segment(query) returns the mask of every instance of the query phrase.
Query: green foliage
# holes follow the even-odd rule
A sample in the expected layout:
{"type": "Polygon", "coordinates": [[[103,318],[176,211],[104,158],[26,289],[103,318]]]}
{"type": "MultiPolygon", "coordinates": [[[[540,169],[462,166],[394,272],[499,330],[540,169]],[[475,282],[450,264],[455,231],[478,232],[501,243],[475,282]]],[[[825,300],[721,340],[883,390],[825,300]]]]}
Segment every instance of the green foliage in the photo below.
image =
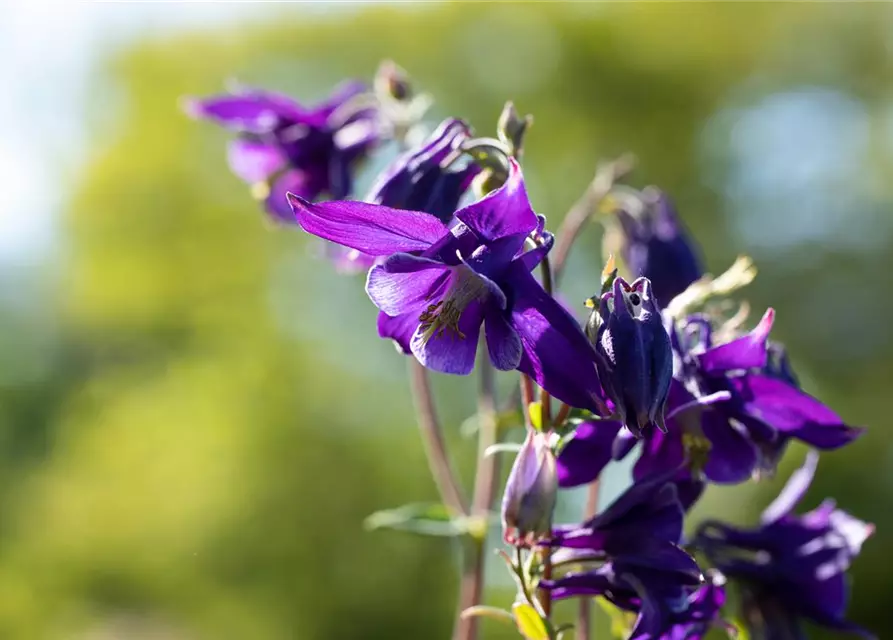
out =
{"type": "Polygon", "coordinates": [[[486,531],[486,522],[478,517],[469,517],[457,516],[441,503],[415,503],[393,509],[378,511],[369,516],[364,523],[369,530],[389,529],[429,536],[457,537],[467,535],[480,538],[486,531]]]}
{"type": "MultiPolygon", "coordinates": [[[[322,15],[300,10],[229,28],[210,26],[178,37],[152,37],[110,53],[93,83],[88,152],[59,213],[60,252],[36,278],[0,277],[0,638],[149,637],[251,639],[445,638],[452,622],[457,574],[450,540],[367,533],[361,527],[367,514],[386,505],[430,500],[435,496],[414,427],[401,358],[375,335],[375,314],[358,280],[339,277],[313,255],[316,245],[293,229],[271,228],[225,162],[226,133],[188,119],[176,108],[179,97],[219,91],[228,77],[314,99],[343,76],[370,76],[382,57],[399,61],[438,102],[434,111],[468,118],[482,135],[492,135],[506,98],[536,119],[525,135],[525,166],[532,200],[553,228],[591,178],[597,160],[633,150],[640,162],[635,184],[655,183],[670,191],[705,250],[711,272],[721,273],[746,246],[726,210],[721,178],[732,169],[728,152],[705,156],[705,148],[727,149],[734,132],[720,128],[723,118],[771,93],[822,85],[845,93],[864,106],[872,133],[883,132],[888,114],[890,8],[885,5],[620,3],[460,3],[421,7],[364,7],[322,15]]],[[[756,255],[762,274],[748,290],[755,310],[771,304],[778,310],[777,337],[787,342],[808,389],[821,395],[849,421],[874,427],[866,441],[823,461],[812,497],[834,494],[846,508],[893,532],[893,516],[882,509],[893,492],[878,470],[886,467],[890,439],[884,423],[893,342],[856,352],[848,335],[861,320],[890,317],[889,296],[878,295],[877,276],[893,269],[889,240],[877,249],[807,245],[756,255]],[[813,289],[826,281],[845,285],[852,298],[832,306],[813,289]]],[[[871,540],[855,569],[854,618],[888,638],[885,595],[893,588],[886,563],[889,540],[871,540]]],[[[473,409],[469,380],[436,380],[443,417],[461,469],[470,470],[475,446],[459,437],[458,426],[473,409]]],[[[565,280],[567,300],[581,300],[598,288],[599,234],[592,230],[574,251],[565,280]]],[[[877,134],[866,153],[857,188],[889,206],[892,153],[877,134]]],[[[715,492],[703,508],[749,520],[778,486],[715,492]]],[[[891,230],[879,211],[864,235],[883,239],[891,230]]],[[[517,636],[490,624],[485,638],[517,636]]]]}
{"type": "Polygon", "coordinates": [[[527,603],[519,602],[513,605],[512,610],[518,630],[525,639],[530,640],[550,640],[547,624],[533,606],[527,603]]]}

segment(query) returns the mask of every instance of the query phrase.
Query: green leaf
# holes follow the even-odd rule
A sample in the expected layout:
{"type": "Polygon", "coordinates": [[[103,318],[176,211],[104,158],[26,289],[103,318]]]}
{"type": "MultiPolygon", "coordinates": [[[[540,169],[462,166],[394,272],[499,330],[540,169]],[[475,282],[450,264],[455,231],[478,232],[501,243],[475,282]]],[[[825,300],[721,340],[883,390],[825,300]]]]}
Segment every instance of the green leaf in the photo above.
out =
{"type": "Polygon", "coordinates": [[[480,605],[467,608],[461,614],[462,618],[473,617],[487,617],[511,625],[514,623],[514,618],[511,612],[500,608],[480,605]]]}
{"type": "Polygon", "coordinates": [[[489,446],[484,452],[485,457],[500,453],[516,453],[520,451],[523,446],[519,443],[500,443],[489,446]]]}
{"type": "Polygon", "coordinates": [[[513,605],[513,613],[516,625],[520,633],[528,640],[550,640],[550,636],[546,625],[539,613],[530,604],[524,603],[517,603],[513,605]]]}
{"type": "Polygon", "coordinates": [[[379,511],[372,514],[366,518],[364,525],[368,530],[389,529],[404,531],[422,535],[453,537],[468,534],[476,533],[480,526],[479,522],[480,518],[456,517],[445,505],[438,503],[412,503],[393,509],[379,511]]]}

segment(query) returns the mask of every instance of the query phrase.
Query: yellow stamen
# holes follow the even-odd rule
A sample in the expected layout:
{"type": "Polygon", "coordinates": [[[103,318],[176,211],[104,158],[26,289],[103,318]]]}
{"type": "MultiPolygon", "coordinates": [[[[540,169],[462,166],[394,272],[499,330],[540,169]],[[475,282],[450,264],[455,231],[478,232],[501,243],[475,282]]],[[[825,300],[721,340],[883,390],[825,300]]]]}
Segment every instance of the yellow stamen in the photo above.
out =
{"type": "Polygon", "coordinates": [[[485,299],[489,293],[486,284],[483,279],[465,266],[459,266],[456,271],[453,284],[444,299],[428,306],[419,316],[421,338],[424,344],[432,338],[448,335],[452,338],[465,339],[466,335],[458,328],[462,313],[472,301],[485,299]]]}
{"type": "Polygon", "coordinates": [[[427,343],[432,337],[441,337],[448,333],[452,337],[465,338],[465,334],[458,329],[458,323],[461,316],[461,311],[452,299],[429,305],[419,317],[423,343],[427,343]]]}
{"type": "Polygon", "coordinates": [[[682,439],[683,445],[690,461],[691,467],[695,470],[699,471],[703,469],[707,462],[712,445],[710,441],[702,434],[694,434],[689,431],[685,431],[682,435],[682,439]]]}

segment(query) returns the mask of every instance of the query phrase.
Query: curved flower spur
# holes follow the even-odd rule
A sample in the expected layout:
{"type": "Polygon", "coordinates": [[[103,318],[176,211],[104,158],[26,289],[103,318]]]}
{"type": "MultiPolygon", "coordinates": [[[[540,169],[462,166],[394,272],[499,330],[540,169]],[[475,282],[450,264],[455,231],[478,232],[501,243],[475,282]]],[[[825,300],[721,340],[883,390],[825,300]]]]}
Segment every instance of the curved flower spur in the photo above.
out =
{"type": "MultiPolygon", "coordinates": [[[[470,129],[466,123],[457,119],[451,118],[443,121],[421,144],[403,153],[387,166],[377,179],[364,200],[370,203],[394,208],[425,212],[433,215],[445,223],[450,221],[461,199],[480,170],[479,166],[471,162],[459,167],[453,167],[459,149],[470,137],[470,129]]],[[[351,273],[366,271],[379,260],[374,256],[340,245],[327,243],[327,252],[339,271],[351,273]]]]}

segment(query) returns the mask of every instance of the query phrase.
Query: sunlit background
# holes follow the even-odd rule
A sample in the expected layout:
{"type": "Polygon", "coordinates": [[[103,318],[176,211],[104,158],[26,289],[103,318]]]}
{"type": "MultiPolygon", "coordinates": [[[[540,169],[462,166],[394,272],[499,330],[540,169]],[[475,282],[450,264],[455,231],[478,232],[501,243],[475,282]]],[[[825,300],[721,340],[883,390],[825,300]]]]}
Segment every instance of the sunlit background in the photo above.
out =
{"type": "MultiPolygon", "coordinates": [[[[774,336],[787,343],[804,386],[870,434],[851,448],[824,456],[806,507],[828,496],[879,528],[856,564],[851,617],[887,638],[893,578],[887,561],[893,549],[893,444],[887,428],[893,369],[889,284],[893,258],[893,8],[880,4],[502,4],[101,4],[20,2],[4,6],[0,30],[0,380],[0,638],[109,640],[446,638],[451,625],[457,577],[453,541],[363,530],[363,518],[375,510],[433,497],[405,383],[405,361],[375,335],[375,313],[358,280],[336,275],[301,232],[270,226],[224,160],[225,133],[181,114],[178,97],[218,92],[229,79],[280,90],[312,103],[343,77],[369,78],[382,58],[396,59],[437,102],[430,120],[456,114],[488,135],[506,98],[536,117],[527,141],[526,170],[533,205],[555,226],[591,178],[597,161],[631,150],[640,160],[633,184],[657,184],[671,193],[715,273],[743,252],[754,256],[761,274],[746,293],[757,313],[770,304],[779,311],[774,336]]],[[[754,520],[803,453],[793,448],[775,480],[750,488],[712,490],[700,511],[744,522],[754,520]]],[[[437,379],[437,389],[451,447],[468,478],[476,446],[458,427],[475,410],[472,380],[437,379]]],[[[593,227],[573,253],[565,294],[573,304],[592,293],[600,268],[599,233],[593,227]]],[[[488,602],[507,605],[513,596],[494,562],[488,602]]],[[[512,637],[494,623],[484,622],[484,638],[512,637]]],[[[572,518],[579,504],[570,495],[561,517],[572,518]]],[[[358,182],[361,193],[372,179],[371,168],[358,182]]]]}

